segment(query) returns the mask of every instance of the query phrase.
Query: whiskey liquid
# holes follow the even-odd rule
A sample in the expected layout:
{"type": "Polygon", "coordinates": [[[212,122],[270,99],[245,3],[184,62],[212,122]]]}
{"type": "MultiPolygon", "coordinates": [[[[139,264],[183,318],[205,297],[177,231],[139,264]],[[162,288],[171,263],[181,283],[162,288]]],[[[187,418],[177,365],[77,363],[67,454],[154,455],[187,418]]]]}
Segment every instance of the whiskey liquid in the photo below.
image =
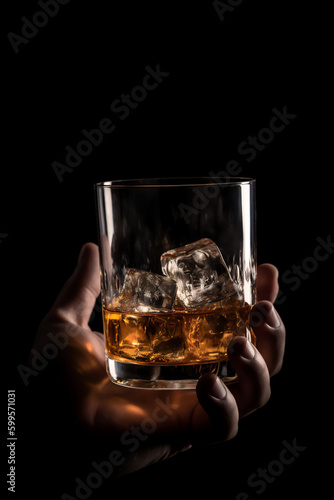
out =
{"type": "Polygon", "coordinates": [[[117,361],[130,361],[150,365],[181,365],[211,363],[215,363],[226,360],[228,343],[237,335],[245,336],[255,344],[255,337],[249,325],[249,315],[251,308],[248,304],[242,305],[238,300],[230,302],[227,307],[193,312],[178,310],[168,313],[133,313],[114,311],[103,308],[103,318],[107,356],[117,361]]]}

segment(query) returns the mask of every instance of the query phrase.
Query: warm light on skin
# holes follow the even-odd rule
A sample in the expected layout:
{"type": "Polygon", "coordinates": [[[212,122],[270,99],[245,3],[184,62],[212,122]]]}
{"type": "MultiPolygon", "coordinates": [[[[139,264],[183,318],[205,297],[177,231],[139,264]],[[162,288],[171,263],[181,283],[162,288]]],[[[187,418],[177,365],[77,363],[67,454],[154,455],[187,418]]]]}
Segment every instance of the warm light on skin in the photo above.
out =
{"type": "Polygon", "coordinates": [[[93,347],[91,343],[90,342],[86,342],[85,345],[86,349],[90,352],[93,352],[93,347]]]}
{"type": "Polygon", "coordinates": [[[125,405],[126,413],[138,416],[139,417],[143,417],[147,416],[145,410],[139,406],[136,406],[138,405],[128,403],[128,404],[125,405]]]}

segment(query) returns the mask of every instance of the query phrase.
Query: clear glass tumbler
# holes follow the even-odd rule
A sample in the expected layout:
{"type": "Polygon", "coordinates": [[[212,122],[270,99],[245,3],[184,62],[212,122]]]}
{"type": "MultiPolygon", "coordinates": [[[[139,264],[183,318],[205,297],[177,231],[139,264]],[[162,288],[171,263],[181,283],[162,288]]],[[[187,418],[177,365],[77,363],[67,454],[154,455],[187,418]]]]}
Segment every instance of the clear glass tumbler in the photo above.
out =
{"type": "Polygon", "coordinates": [[[255,338],[249,323],[250,310],[255,302],[256,250],[255,180],[243,178],[224,178],[203,177],[199,178],[165,178],[122,180],[98,183],[95,187],[101,272],[101,290],[107,373],[112,381],[125,386],[138,388],[177,389],[194,388],[200,376],[208,372],[216,373],[225,383],[235,379],[235,374],[228,363],[227,346],[234,336],[241,335],[255,343],[255,338]]]}

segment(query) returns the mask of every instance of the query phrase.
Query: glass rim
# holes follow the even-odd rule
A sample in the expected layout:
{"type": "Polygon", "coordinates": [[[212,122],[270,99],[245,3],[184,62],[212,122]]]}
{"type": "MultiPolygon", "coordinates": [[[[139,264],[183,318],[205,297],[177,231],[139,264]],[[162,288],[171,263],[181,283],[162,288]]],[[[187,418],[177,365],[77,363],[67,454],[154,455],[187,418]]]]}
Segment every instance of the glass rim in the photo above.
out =
{"type": "Polygon", "coordinates": [[[252,184],[256,183],[256,179],[245,177],[232,177],[228,176],[224,177],[219,177],[217,174],[217,177],[212,176],[188,177],[163,177],[143,178],[106,181],[98,182],[94,184],[94,189],[108,188],[113,189],[144,188],[160,188],[195,187],[213,185],[239,185],[252,184]]]}

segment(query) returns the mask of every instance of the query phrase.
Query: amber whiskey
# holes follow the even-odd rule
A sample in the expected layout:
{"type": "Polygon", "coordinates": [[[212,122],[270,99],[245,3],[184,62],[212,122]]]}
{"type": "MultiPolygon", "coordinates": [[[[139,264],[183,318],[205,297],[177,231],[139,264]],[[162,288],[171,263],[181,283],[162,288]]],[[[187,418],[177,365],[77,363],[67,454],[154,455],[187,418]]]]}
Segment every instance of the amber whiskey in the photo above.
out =
{"type": "Polygon", "coordinates": [[[166,313],[136,313],[113,311],[106,308],[103,309],[103,318],[107,356],[115,361],[132,362],[148,365],[188,365],[208,363],[215,363],[226,360],[228,343],[237,335],[245,336],[255,344],[255,337],[249,325],[249,315],[251,306],[232,299],[225,307],[214,306],[209,309],[199,310],[191,312],[180,309],[166,313]]]}

